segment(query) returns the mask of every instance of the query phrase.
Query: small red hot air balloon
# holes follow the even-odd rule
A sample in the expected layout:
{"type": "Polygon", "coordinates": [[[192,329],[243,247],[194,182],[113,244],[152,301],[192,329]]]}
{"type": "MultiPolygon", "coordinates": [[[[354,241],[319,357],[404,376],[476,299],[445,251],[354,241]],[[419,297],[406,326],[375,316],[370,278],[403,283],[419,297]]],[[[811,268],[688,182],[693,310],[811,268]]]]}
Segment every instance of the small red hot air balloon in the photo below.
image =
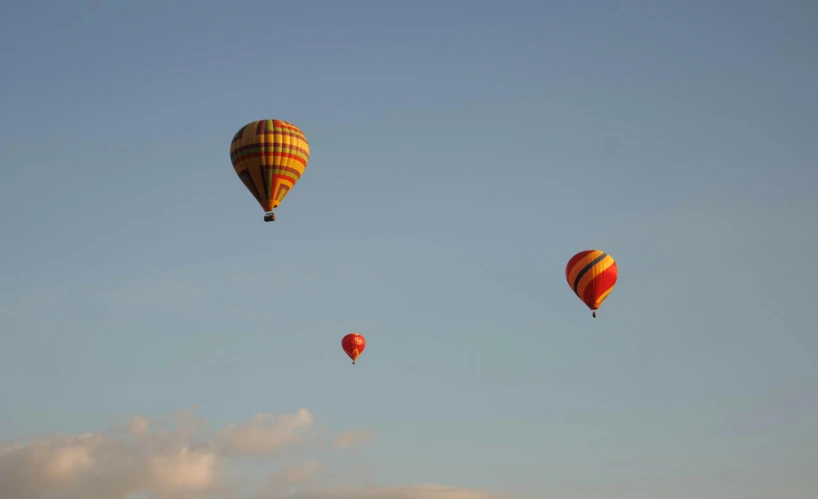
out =
{"type": "Polygon", "coordinates": [[[361,335],[356,333],[352,333],[346,335],[342,340],[342,347],[345,352],[352,360],[352,364],[356,364],[357,357],[364,351],[366,344],[366,339],[361,335]]]}
{"type": "Polygon", "coordinates": [[[585,250],[574,255],[567,264],[565,272],[567,281],[572,290],[593,313],[593,317],[596,317],[596,312],[615,286],[618,276],[618,268],[614,259],[608,254],[601,250],[585,250]]]}

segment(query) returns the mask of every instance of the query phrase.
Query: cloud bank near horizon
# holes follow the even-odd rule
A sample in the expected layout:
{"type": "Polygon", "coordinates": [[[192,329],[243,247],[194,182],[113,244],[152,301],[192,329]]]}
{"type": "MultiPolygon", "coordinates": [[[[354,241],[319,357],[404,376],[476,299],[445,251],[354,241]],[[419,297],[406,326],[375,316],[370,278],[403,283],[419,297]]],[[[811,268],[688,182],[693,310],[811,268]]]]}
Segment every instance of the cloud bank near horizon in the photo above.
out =
{"type": "Polygon", "coordinates": [[[0,443],[0,497],[22,499],[284,499],[506,499],[507,495],[433,484],[386,487],[370,485],[354,472],[335,472],[310,454],[333,449],[340,451],[365,444],[374,433],[363,429],[350,429],[332,436],[318,425],[314,415],[305,408],[294,413],[277,415],[260,412],[247,421],[229,424],[215,432],[209,431],[208,422],[189,410],[158,418],[134,417],[125,425],[94,433],[41,435],[27,442],[0,443]],[[248,467],[259,467],[266,470],[266,478],[252,483],[242,471],[248,467]],[[341,485],[333,483],[342,475],[341,485]]]}

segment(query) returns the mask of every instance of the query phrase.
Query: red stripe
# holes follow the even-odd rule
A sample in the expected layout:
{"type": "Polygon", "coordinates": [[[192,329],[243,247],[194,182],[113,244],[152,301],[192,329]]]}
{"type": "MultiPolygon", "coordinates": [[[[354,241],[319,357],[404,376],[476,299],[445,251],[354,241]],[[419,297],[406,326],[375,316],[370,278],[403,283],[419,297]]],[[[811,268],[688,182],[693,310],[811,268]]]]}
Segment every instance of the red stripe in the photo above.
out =
{"type": "Polygon", "coordinates": [[[302,134],[278,129],[276,130],[272,130],[257,134],[260,136],[262,135],[266,136],[273,135],[278,135],[296,138],[305,142],[307,142],[306,137],[302,134]]]}
{"type": "MultiPolygon", "coordinates": [[[[306,142],[306,138],[302,131],[293,125],[287,123],[279,120],[261,120],[257,122],[255,133],[258,135],[268,135],[278,133],[288,136],[292,136],[300,138],[306,142]],[[268,127],[268,121],[272,121],[273,129],[268,127]],[[274,129],[278,127],[278,131],[274,129]]],[[[239,131],[242,132],[250,124],[248,124],[239,131]]]]}
{"type": "Polygon", "coordinates": [[[261,152],[253,153],[241,156],[241,160],[242,162],[248,158],[267,157],[281,157],[286,158],[293,159],[297,161],[306,167],[307,163],[304,159],[299,156],[287,153],[276,151],[263,151],[261,152]]]}
{"type": "Polygon", "coordinates": [[[306,155],[309,155],[309,152],[305,149],[300,147],[285,143],[281,142],[266,142],[262,143],[255,143],[241,146],[233,149],[230,153],[234,155],[247,150],[260,147],[284,147],[295,150],[301,152],[306,155]]]}
{"type": "MultiPolygon", "coordinates": [[[[578,253],[571,258],[567,264],[565,270],[566,280],[569,280],[569,276],[573,267],[583,258],[589,254],[597,250],[586,250],[578,253]]],[[[569,281],[569,285],[573,287],[573,283],[569,281]]]]}
{"type": "Polygon", "coordinates": [[[273,120],[272,119],[274,126],[284,128],[286,128],[290,130],[293,130],[299,133],[302,133],[300,129],[297,127],[289,123],[279,120],[273,120]]]}
{"type": "MultiPolygon", "coordinates": [[[[274,199],[280,199],[282,195],[282,191],[287,192],[291,189],[288,185],[281,183],[283,184],[279,184],[279,187],[275,194],[274,199]]],[[[274,177],[274,183],[276,179],[274,177]]]]}
{"type": "Polygon", "coordinates": [[[618,270],[615,262],[605,270],[596,276],[594,278],[588,285],[585,290],[582,298],[584,303],[589,307],[595,310],[596,308],[592,306],[598,297],[599,297],[613,286],[616,282],[618,274],[618,270]]]}
{"type": "Polygon", "coordinates": [[[301,174],[298,170],[289,167],[285,167],[281,166],[282,167],[273,167],[274,172],[278,173],[274,173],[273,177],[276,178],[281,177],[280,172],[287,172],[295,175],[297,177],[295,178],[300,178],[301,174]]]}

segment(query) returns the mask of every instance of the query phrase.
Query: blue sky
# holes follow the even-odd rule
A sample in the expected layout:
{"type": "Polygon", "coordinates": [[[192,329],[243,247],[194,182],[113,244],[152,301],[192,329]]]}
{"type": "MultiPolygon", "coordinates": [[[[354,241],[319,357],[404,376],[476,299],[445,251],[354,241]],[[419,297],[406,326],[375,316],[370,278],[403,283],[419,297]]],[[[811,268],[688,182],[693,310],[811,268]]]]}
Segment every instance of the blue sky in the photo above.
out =
{"type": "Polygon", "coordinates": [[[385,486],[433,483],[506,492],[512,497],[645,498],[813,497],[818,485],[808,463],[818,461],[818,374],[814,317],[818,205],[817,8],[809,2],[474,2],[140,2],[9,3],[0,7],[0,165],[0,439],[104,430],[117,417],[162,415],[193,406],[217,428],[259,413],[292,413],[303,407],[333,431],[364,427],[378,435],[351,460],[385,486]],[[312,148],[309,166],[270,224],[231,168],[229,140],[244,123],[266,117],[288,120],[304,130],[312,148]],[[620,280],[595,320],[565,284],[564,267],[571,254],[589,248],[605,249],[619,262],[620,280]],[[367,336],[367,349],[354,368],[340,349],[340,338],[353,330],[367,336]]]}

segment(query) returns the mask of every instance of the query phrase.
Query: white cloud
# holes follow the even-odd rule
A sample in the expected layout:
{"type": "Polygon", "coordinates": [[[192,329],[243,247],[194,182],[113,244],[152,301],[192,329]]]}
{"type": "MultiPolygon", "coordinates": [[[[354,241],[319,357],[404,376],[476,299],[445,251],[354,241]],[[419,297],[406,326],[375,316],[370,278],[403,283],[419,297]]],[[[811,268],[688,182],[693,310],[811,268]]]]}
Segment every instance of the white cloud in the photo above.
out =
{"type": "Polygon", "coordinates": [[[149,432],[150,428],[150,422],[147,418],[138,416],[131,419],[128,426],[129,431],[135,434],[145,434],[149,432]]]}
{"type": "Polygon", "coordinates": [[[368,441],[374,437],[374,432],[370,430],[360,429],[350,429],[339,434],[334,438],[333,443],[336,447],[351,447],[360,445],[368,441]]]}
{"type": "Polygon", "coordinates": [[[371,487],[361,488],[327,489],[304,493],[299,493],[289,496],[289,499],[504,499],[508,496],[501,494],[494,494],[483,491],[429,484],[427,485],[417,485],[402,487],[371,487]]]}
{"type": "Polygon", "coordinates": [[[0,498],[19,499],[373,499],[490,499],[506,497],[483,492],[435,485],[418,485],[403,487],[378,487],[370,486],[335,488],[326,486],[326,478],[333,475],[316,458],[285,468],[274,459],[291,450],[309,451],[318,441],[326,449],[360,445],[373,436],[372,432],[359,429],[345,431],[330,439],[322,439],[322,432],[315,429],[315,416],[305,408],[291,414],[257,414],[247,422],[229,424],[219,431],[208,434],[206,422],[190,411],[181,411],[168,418],[133,417],[125,427],[102,432],[73,435],[56,434],[41,436],[24,443],[0,444],[0,498]],[[249,487],[245,479],[231,474],[237,464],[252,458],[272,467],[267,481],[249,487]]]}
{"type": "Polygon", "coordinates": [[[258,457],[278,454],[282,448],[305,440],[308,436],[314,421],[314,416],[306,409],[302,408],[294,414],[283,414],[277,418],[271,414],[257,414],[249,422],[241,424],[232,423],[222,430],[217,437],[217,444],[225,455],[229,455],[258,457]]]}
{"type": "Polygon", "coordinates": [[[150,475],[153,479],[157,487],[164,491],[198,491],[207,490],[214,485],[219,457],[213,450],[192,450],[187,447],[182,447],[174,452],[150,457],[149,462],[150,475]]]}

